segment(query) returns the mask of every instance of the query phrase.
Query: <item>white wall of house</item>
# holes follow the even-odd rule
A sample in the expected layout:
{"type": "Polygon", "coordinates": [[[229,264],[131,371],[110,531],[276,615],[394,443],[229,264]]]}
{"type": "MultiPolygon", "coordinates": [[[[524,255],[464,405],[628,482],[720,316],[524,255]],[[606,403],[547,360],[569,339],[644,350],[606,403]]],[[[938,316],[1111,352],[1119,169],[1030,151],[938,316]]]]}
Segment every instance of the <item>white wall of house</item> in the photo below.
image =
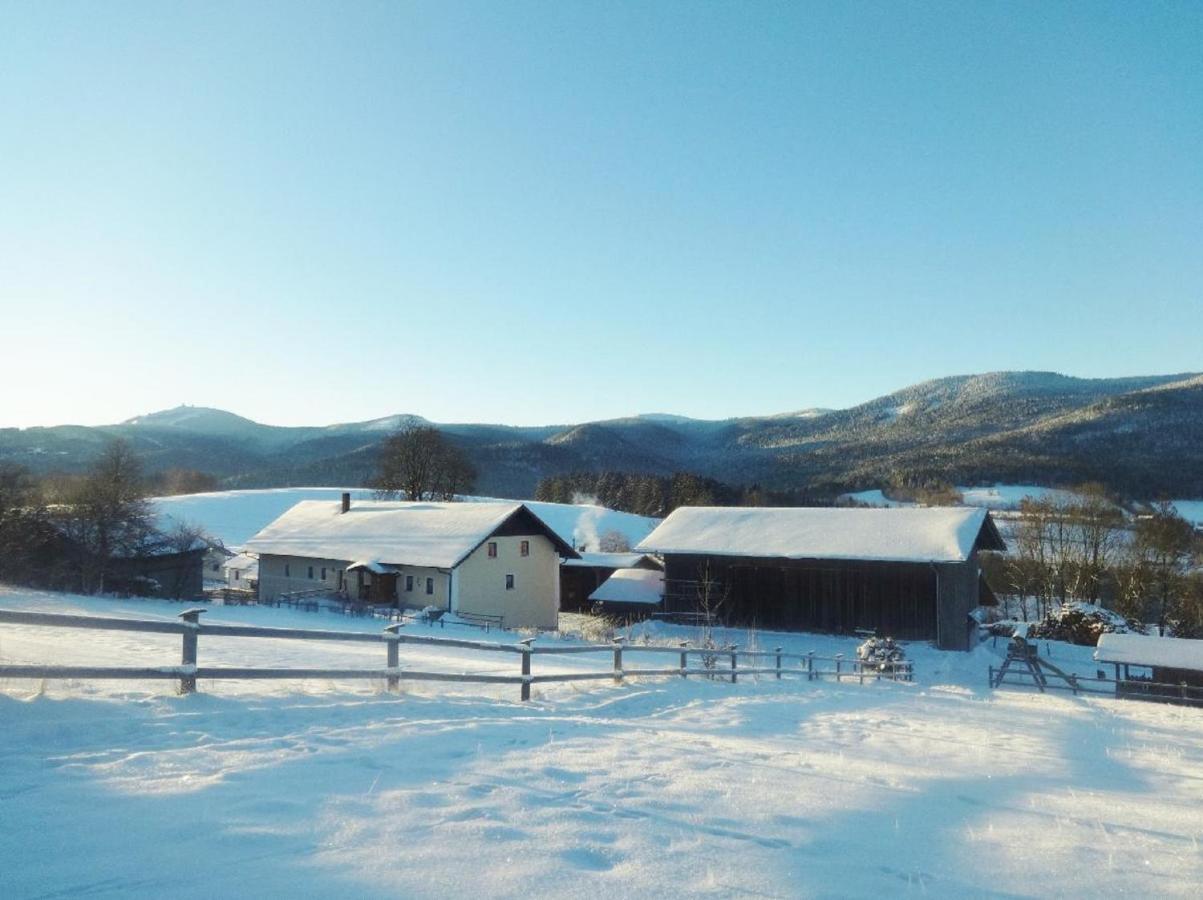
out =
{"type": "Polygon", "coordinates": [[[443,609],[449,609],[449,598],[448,571],[434,568],[404,566],[398,574],[396,592],[399,605],[404,608],[422,609],[428,606],[433,606],[443,609]]]}
{"type": "Polygon", "coordinates": [[[239,590],[252,590],[258,579],[257,568],[241,568],[228,565],[225,570],[227,588],[239,590]]]}
{"type": "Polygon", "coordinates": [[[284,593],[298,591],[322,589],[336,591],[339,586],[339,573],[344,571],[349,562],[340,560],[261,554],[259,561],[259,599],[265,601],[272,600],[284,593]]]}
{"type": "Polygon", "coordinates": [[[538,536],[492,537],[471,553],[454,571],[456,606],[454,611],[503,616],[503,627],[556,628],[558,621],[559,555],[549,538],[538,536]],[[497,556],[493,559],[487,554],[490,541],[497,544],[497,556]],[[521,556],[522,541],[529,541],[529,556],[521,556]],[[513,588],[506,589],[507,575],[513,576],[513,588]]]}

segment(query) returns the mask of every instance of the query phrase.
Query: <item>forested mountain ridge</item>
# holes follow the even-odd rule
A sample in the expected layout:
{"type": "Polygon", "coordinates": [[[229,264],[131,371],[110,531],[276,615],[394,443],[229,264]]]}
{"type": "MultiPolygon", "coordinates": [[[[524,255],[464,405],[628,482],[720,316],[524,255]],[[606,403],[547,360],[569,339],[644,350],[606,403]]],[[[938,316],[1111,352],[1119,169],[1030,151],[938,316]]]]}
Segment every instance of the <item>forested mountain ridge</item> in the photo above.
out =
{"type": "MultiPolygon", "coordinates": [[[[930,481],[1065,484],[1095,480],[1131,497],[1203,496],[1203,376],[1195,373],[1112,379],[1082,379],[1046,372],[998,372],[930,380],[845,410],[807,410],[795,413],[714,421],[659,414],[577,424],[528,427],[493,424],[438,424],[438,428],[466,451],[479,470],[479,492],[509,496],[531,496],[540,478],[573,472],[611,470],[657,474],[687,471],[733,484],[758,484],[770,489],[827,492],[930,481]]],[[[363,483],[371,474],[378,442],[398,426],[427,420],[408,415],[319,427],[270,427],[219,409],[179,407],[109,426],[0,429],[0,462],[16,462],[37,472],[80,471],[113,436],[130,440],[150,471],[185,467],[210,472],[230,488],[363,483]]]]}

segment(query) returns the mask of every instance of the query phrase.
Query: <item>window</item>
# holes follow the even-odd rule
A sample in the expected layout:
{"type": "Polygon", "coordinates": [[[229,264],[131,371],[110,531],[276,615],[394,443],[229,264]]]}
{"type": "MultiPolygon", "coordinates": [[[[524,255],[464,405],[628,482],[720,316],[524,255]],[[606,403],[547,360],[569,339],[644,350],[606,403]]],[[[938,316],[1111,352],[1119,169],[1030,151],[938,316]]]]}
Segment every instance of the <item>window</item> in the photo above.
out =
{"type": "Polygon", "coordinates": [[[434,592],[434,579],[431,577],[426,577],[426,594],[431,596],[434,592]]]}
{"type": "Polygon", "coordinates": [[[530,544],[529,540],[522,540],[520,544],[520,555],[523,557],[528,557],[530,553],[530,544]]]}
{"type": "Polygon", "coordinates": [[[497,558],[498,554],[498,547],[496,542],[489,542],[487,545],[487,554],[489,558],[497,558]]]}
{"type": "Polygon", "coordinates": [[[340,568],[337,571],[337,579],[338,589],[341,590],[344,585],[344,570],[340,568]]]}
{"type": "Polygon", "coordinates": [[[284,573],[285,577],[290,577],[290,564],[285,563],[284,568],[284,573]]]}
{"type": "Polygon", "coordinates": [[[322,582],[326,581],[327,571],[326,567],[322,567],[320,571],[322,582]]]}
{"type": "Polygon", "coordinates": [[[233,570],[234,580],[237,581],[240,579],[240,571],[238,570],[233,570]]]}
{"type": "Polygon", "coordinates": [[[507,574],[505,577],[505,590],[513,590],[515,582],[515,576],[512,574],[507,574]]]}
{"type": "Polygon", "coordinates": [[[308,579],[312,580],[314,577],[314,566],[308,566],[308,570],[307,575],[308,579]]]}
{"type": "Polygon", "coordinates": [[[408,592],[412,592],[414,589],[414,576],[408,574],[405,579],[405,590],[408,592]]]}

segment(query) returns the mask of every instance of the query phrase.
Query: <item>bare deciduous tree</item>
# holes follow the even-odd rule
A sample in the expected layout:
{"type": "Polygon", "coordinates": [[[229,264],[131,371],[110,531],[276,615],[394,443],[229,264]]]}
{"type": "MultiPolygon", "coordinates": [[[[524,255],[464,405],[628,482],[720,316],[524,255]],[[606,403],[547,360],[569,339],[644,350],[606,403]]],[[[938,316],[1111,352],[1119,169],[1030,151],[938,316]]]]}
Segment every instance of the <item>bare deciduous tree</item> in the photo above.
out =
{"type": "Polygon", "coordinates": [[[1187,575],[1199,552],[1198,539],[1191,524],[1179,516],[1171,504],[1162,503],[1154,506],[1152,514],[1138,519],[1134,528],[1132,544],[1131,579],[1131,592],[1142,599],[1146,614],[1153,617],[1162,633],[1188,589],[1187,575]]]}
{"type": "Polygon", "coordinates": [[[475,485],[476,471],[464,453],[432,426],[412,425],[402,429],[385,440],[378,455],[377,473],[372,485],[381,499],[403,498],[410,500],[454,500],[457,494],[470,490],[475,485]]]}
{"type": "Polygon", "coordinates": [[[600,535],[599,542],[599,548],[600,552],[611,553],[621,553],[630,551],[630,543],[626,535],[616,529],[612,529],[600,535]]]}

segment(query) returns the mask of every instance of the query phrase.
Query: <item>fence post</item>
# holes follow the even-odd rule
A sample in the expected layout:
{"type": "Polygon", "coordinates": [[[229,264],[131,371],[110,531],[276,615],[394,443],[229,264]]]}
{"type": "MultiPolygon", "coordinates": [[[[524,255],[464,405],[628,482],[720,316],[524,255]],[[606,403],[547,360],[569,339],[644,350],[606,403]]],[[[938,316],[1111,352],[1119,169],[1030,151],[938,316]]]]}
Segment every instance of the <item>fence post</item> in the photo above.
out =
{"type": "Polygon", "coordinates": [[[835,660],[836,665],[835,668],[836,680],[839,684],[842,680],[841,672],[842,670],[842,663],[843,653],[836,653],[835,660]]]}
{"type": "MultiPolygon", "coordinates": [[[[398,622],[388,625],[384,630],[389,636],[385,639],[387,643],[387,668],[392,670],[399,668],[399,631],[405,623],[398,622]]],[[[387,677],[387,689],[391,692],[399,692],[399,676],[390,673],[387,677]]]]}
{"type": "MultiPolygon", "coordinates": [[[[185,627],[182,642],[182,665],[195,668],[197,663],[197,648],[199,628],[199,616],[207,610],[200,608],[191,608],[178,614],[185,627]]],[[[196,691],[196,677],[194,672],[191,674],[181,675],[179,689],[181,694],[189,694],[196,691]]]]}
{"type": "Polygon", "coordinates": [[[623,680],[622,657],[622,643],[624,639],[620,637],[613,638],[613,679],[615,684],[622,684],[623,680]]]}
{"type": "Polygon", "coordinates": [[[814,668],[813,664],[814,660],[814,650],[808,651],[806,668],[807,672],[807,680],[812,681],[814,677],[814,668]]]}
{"type": "Polygon", "coordinates": [[[735,645],[731,644],[729,647],[731,658],[730,666],[731,670],[731,683],[737,683],[737,658],[738,652],[735,645]]]}
{"type": "Polygon", "coordinates": [[[687,678],[687,665],[688,655],[685,651],[689,644],[689,641],[681,641],[680,644],[682,651],[680,654],[680,674],[683,679],[687,678]]]}
{"type": "Polygon", "coordinates": [[[782,658],[782,647],[779,646],[775,648],[776,658],[776,679],[781,680],[782,658]]]}
{"type": "Polygon", "coordinates": [[[521,700],[525,702],[530,700],[530,684],[529,677],[531,674],[531,648],[534,638],[529,638],[519,641],[522,647],[521,656],[521,673],[524,679],[521,685],[521,700]]]}

